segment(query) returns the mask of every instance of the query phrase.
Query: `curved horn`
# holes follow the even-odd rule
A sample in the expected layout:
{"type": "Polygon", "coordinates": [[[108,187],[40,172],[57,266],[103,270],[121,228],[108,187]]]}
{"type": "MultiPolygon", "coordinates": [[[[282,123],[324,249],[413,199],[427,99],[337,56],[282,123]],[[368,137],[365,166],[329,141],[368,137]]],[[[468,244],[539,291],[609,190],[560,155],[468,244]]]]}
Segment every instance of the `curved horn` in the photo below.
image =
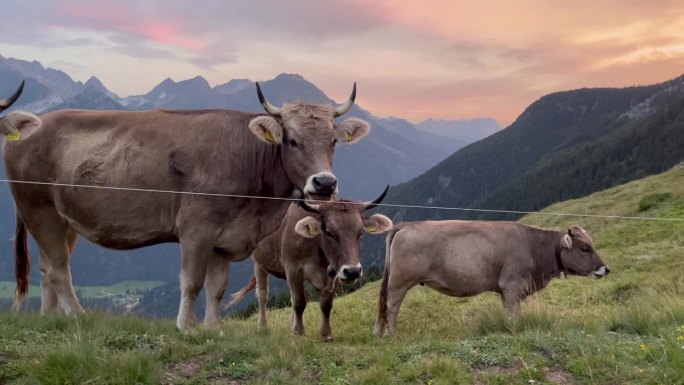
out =
{"type": "Polygon", "coordinates": [[[338,117],[348,112],[351,108],[353,106],[356,95],[356,81],[353,86],[353,90],[348,100],[344,103],[338,106],[334,109],[334,117],[338,117]]]}
{"type": "Polygon", "coordinates": [[[364,203],[363,210],[364,211],[371,209],[375,207],[382,202],[388,192],[389,186],[388,184],[385,189],[381,195],[377,198],[371,202],[364,203]]]}
{"type": "Polygon", "coordinates": [[[0,101],[0,111],[2,111],[10,107],[18,98],[21,94],[23,90],[25,82],[23,79],[20,85],[13,95],[5,99],[0,101]]]}
{"type": "Polygon", "coordinates": [[[298,201],[300,207],[306,211],[309,212],[317,214],[320,214],[319,207],[319,205],[314,205],[312,206],[307,204],[304,200],[299,200],[301,201],[298,201]]]}
{"type": "Polygon", "coordinates": [[[272,104],[265,99],[261,90],[260,86],[258,82],[256,82],[257,95],[259,99],[260,102],[266,111],[267,112],[271,115],[279,117],[281,113],[281,109],[272,105],[272,104]]]}

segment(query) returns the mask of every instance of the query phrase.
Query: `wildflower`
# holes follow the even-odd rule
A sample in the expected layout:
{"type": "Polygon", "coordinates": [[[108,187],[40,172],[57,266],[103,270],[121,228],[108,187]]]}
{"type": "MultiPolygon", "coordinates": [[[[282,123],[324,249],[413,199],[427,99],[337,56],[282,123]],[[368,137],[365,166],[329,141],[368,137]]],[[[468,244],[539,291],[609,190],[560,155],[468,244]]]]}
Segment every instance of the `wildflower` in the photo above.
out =
{"type": "Polygon", "coordinates": [[[684,336],[682,335],[678,335],[680,336],[677,336],[676,340],[679,341],[684,341],[684,336]]]}
{"type": "Polygon", "coordinates": [[[647,350],[647,348],[645,344],[643,343],[640,344],[640,349],[643,351],[647,350]]]}

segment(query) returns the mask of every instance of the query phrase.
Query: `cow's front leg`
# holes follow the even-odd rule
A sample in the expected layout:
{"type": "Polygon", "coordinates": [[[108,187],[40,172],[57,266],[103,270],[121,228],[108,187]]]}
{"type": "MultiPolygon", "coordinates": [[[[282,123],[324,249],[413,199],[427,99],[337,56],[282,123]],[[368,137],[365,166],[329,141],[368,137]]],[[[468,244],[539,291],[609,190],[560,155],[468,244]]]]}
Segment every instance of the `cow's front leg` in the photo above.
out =
{"type": "Polygon", "coordinates": [[[306,307],[306,299],[303,282],[301,274],[291,273],[286,276],[290,292],[293,311],[292,325],[292,329],[295,334],[302,335],[304,334],[304,327],[302,317],[304,311],[306,307]]]}
{"type": "Polygon", "coordinates": [[[321,336],[324,341],[332,341],[332,338],[330,322],[330,316],[333,305],[334,294],[334,290],[324,290],[319,292],[319,303],[321,311],[321,317],[320,332],[321,336]]]}
{"type": "Polygon", "coordinates": [[[181,234],[181,267],[180,282],[181,296],[177,321],[177,328],[182,331],[188,331],[192,329],[196,326],[197,322],[195,314],[195,307],[196,299],[204,284],[204,280],[207,272],[207,265],[213,253],[213,240],[205,238],[198,228],[188,234],[181,234]]]}
{"type": "Polygon", "coordinates": [[[206,299],[204,323],[205,327],[210,330],[218,330],[220,326],[221,315],[220,312],[220,306],[227,286],[230,267],[230,263],[228,259],[218,254],[213,253],[208,262],[205,279],[205,287],[206,299]]]}

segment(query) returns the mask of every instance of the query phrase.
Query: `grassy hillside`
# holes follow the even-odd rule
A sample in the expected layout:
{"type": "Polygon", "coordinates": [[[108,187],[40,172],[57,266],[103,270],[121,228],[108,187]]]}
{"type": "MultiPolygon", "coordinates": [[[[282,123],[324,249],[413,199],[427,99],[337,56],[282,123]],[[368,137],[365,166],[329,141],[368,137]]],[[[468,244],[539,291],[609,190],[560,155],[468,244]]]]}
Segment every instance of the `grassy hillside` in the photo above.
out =
{"type": "MultiPolygon", "coordinates": [[[[399,316],[397,336],[379,339],[372,336],[378,289],[377,281],[335,302],[332,321],[334,343],[319,342],[317,304],[310,304],[305,316],[306,336],[294,337],[289,332],[290,310],[270,311],[270,331],[259,331],[254,318],[225,320],[221,335],[203,332],[187,337],[175,331],[172,321],[149,321],[138,318],[91,314],[74,320],[66,317],[0,313],[0,383],[76,383],[271,384],[319,383],[324,384],[621,384],[684,384],[684,221],[660,221],[535,215],[522,218],[523,223],[562,228],[578,223],[588,230],[613,272],[603,281],[576,277],[553,281],[548,288],[526,301],[520,315],[509,320],[495,294],[465,299],[450,298],[418,286],[409,292],[399,316]]],[[[673,170],[575,200],[550,206],[546,212],[583,213],[684,219],[684,166],[673,170]]]]}

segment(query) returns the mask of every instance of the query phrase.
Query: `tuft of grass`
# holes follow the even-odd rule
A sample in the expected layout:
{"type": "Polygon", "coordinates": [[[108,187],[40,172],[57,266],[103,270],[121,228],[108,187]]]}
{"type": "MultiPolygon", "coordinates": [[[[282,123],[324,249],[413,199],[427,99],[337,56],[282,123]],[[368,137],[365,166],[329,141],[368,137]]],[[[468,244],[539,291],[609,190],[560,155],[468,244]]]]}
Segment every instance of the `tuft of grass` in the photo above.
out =
{"type": "Polygon", "coordinates": [[[671,198],[672,198],[672,194],[668,192],[659,192],[655,193],[649,194],[642,198],[639,202],[639,212],[647,211],[657,206],[661,203],[671,198]]]}

